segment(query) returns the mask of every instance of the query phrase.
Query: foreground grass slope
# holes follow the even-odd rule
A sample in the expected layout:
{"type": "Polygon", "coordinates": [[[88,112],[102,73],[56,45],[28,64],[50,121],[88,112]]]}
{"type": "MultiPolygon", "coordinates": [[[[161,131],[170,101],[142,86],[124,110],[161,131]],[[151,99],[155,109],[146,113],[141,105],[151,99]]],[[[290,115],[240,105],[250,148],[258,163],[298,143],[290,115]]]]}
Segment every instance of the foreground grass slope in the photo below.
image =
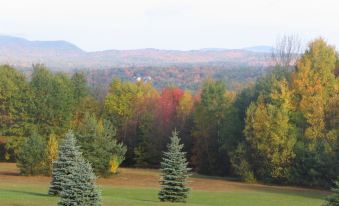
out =
{"type": "MultiPolygon", "coordinates": [[[[159,176],[156,170],[130,169],[122,169],[120,176],[97,180],[102,191],[104,205],[111,206],[149,206],[184,205],[191,206],[195,205],[204,206],[249,206],[266,206],[270,205],[279,206],[320,206],[326,193],[321,191],[289,187],[281,187],[258,185],[252,185],[224,180],[216,178],[192,177],[190,186],[193,190],[187,204],[176,204],[159,202],[157,198],[159,176]]],[[[18,174],[15,164],[0,163],[0,206],[11,206],[56,205],[58,198],[48,196],[47,192],[50,179],[47,177],[23,177],[18,174]]]]}

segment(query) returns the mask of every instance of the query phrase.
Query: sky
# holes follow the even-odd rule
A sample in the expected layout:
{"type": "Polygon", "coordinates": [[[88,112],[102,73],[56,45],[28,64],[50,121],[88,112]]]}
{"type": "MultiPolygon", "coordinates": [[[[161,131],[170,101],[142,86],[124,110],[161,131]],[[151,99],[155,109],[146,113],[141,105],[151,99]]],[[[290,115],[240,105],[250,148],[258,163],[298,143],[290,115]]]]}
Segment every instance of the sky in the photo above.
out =
{"type": "Polygon", "coordinates": [[[110,49],[131,49],[150,48],[188,50],[206,48],[240,48],[258,45],[274,45],[276,40],[283,35],[297,35],[306,43],[314,38],[323,37],[331,44],[339,47],[339,0],[333,0],[53,0],[0,0],[0,34],[22,37],[31,40],[65,40],[73,43],[87,51],[94,51],[110,49]]]}

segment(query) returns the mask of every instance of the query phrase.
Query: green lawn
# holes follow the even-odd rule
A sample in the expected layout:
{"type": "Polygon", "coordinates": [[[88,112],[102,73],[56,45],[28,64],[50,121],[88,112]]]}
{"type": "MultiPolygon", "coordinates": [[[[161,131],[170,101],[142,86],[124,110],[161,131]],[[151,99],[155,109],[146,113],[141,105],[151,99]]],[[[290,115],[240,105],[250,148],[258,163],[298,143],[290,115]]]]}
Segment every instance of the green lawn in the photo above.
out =
{"type": "MultiPolygon", "coordinates": [[[[311,192],[306,192],[302,193],[262,191],[225,192],[192,191],[191,195],[186,205],[192,205],[229,206],[246,206],[250,205],[255,206],[267,206],[271,205],[276,206],[312,206],[321,205],[323,195],[311,192]]],[[[56,205],[58,198],[47,196],[47,185],[25,184],[16,183],[14,184],[0,184],[0,205],[56,205]]],[[[107,186],[103,186],[102,188],[103,201],[104,205],[119,205],[137,206],[160,205],[179,205],[181,204],[160,203],[157,198],[157,189],[147,188],[132,188],[107,186]]]]}
{"type": "MultiPolygon", "coordinates": [[[[108,181],[114,181],[113,177],[106,180],[101,180],[105,185],[99,185],[102,191],[103,201],[103,205],[112,206],[137,206],[186,205],[191,206],[195,205],[204,206],[293,206],[319,206],[323,203],[324,192],[297,188],[274,187],[246,185],[247,184],[229,182],[222,180],[216,181],[204,178],[198,178],[194,180],[196,183],[203,182],[209,186],[204,190],[193,190],[186,204],[161,203],[157,198],[158,187],[153,186],[149,187],[131,186],[131,181],[138,181],[139,177],[132,178],[140,171],[144,177],[151,177],[155,173],[144,170],[126,169],[125,171],[129,184],[124,186],[121,179],[119,183],[112,183],[108,181]],[[213,191],[215,184],[223,184],[231,189],[223,191],[213,191]],[[241,184],[240,189],[231,184],[241,184]]],[[[58,198],[48,196],[47,193],[49,182],[49,178],[43,177],[21,177],[16,174],[8,174],[4,172],[2,175],[0,172],[0,206],[21,206],[43,205],[45,206],[54,205],[58,202],[58,198]]],[[[2,168],[0,163],[0,169],[7,170],[7,168],[2,168]]],[[[121,178],[125,178],[122,173],[121,178]]]]}
{"type": "MultiPolygon", "coordinates": [[[[193,191],[186,205],[192,205],[229,206],[246,206],[250,205],[255,206],[263,206],[267,205],[282,206],[290,206],[295,205],[304,206],[321,205],[322,200],[319,195],[317,198],[313,193],[306,196],[302,196],[293,194],[281,193],[259,192],[217,192],[197,191],[193,191]]],[[[174,205],[172,204],[160,204],[157,198],[157,190],[153,189],[132,189],[128,188],[124,189],[112,188],[104,188],[103,193],[105,202],[110,203],[106,205],[140,205],[144,206],[151,205],[174,205]]]]}

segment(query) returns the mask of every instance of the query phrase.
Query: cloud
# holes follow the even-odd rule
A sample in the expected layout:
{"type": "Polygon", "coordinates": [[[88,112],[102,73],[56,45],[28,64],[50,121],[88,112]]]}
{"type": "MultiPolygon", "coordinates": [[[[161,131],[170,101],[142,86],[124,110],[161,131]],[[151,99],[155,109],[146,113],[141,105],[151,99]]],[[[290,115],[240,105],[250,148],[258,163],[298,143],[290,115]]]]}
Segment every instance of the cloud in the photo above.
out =
{"type": "Polygon", "coordinates": [[[171,18],[176,17],[174,18],[181,17],[188,14],[192,11],[192,7],[189,5],[175,4],[171,3],[173,4],[162,4],[157,6],[151,7],[153,8],[146,9],[144,13],[147,18],[152,19],[158,19],[171,18]]]}

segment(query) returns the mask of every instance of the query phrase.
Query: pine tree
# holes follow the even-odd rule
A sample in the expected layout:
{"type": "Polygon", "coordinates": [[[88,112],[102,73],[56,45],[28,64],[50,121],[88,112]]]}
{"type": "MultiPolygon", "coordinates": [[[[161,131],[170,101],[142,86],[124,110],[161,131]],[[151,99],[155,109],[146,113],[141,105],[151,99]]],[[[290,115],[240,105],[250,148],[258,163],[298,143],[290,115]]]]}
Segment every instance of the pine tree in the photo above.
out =
{"type": "Polygon", "coordinates": [[[160,181],[161,185],[161,189],[158,195],[161,201],[180,202],[186,202],[187,196],[188,196],[189,188],[186,187],[187,179],[189,175],[190,168],[187,167],[188,163],[185,156],[186,152],[182,152],[184,145],[180,144],[180,140],[176,131],[173,131],[170,144],[167,146],[168,150],[167,152],[164,152],[163,159],[161,163],[161,179],[160,181]]]}
{"type": "Polygon", "coordinates": [[[74,166],[76,165],[76,161],[80,158],[81,154],[79,151],[79,147],[76,144],[73,133],[69,131],[66,135],[66,137],[62,143],[59,148],[58,156],[57,160],[53,162],[52,179],[48,194],[51,195],[59,195],[66,180],[67,175],[71,174],[74,166]]]}
{"type": "Polygon", "coordinates": [[[45,158],[46,158],[45,141],[41,136],[35,133],[34,134],[27,138],[25,142],[23,144],[19,149],[17,157],[17,165],[20,170],[21,175],[36,175],[45,174],[46,170],[46,167],[44,166],[45,158]]]}
{"type": "Polygon", "coordinates": [[[339,206],[339,179],[335,182],[335,186],[336,187],[332,188],[332,192],[334,192],[334,194],[330,195],[326,198],[326,204],[325,202],[324,206],[339,206]]]}
{"type": "Polygon", "coordinates": [[[116,170],[120,165],[124,159],[127,147],[117,141],[115,128],[111,125],[109,121],[105,120],[97,120],[94,115],[90,115],[86,112],[83,124],[77,129],[76,135],[78,142],[81,147],[81,151],[84,157],[92,166],[96,174],[102,176],[107,176],[112,173],[116,173],[116,170]],[[112,172],[112,165],[114,165],[114,169],[112,172]]]}
{"type": "Polygon", "coordinates": [[[101,195],[97,188],[95,184],[96,177],[90,164],[81,157],[77,161],[76,165],[71,166],[72,169],[70,174],[67,175],[64,183],[62,187],[63,188],[60,194],[61,199],[58,204],[60,206],[101,206],[101,195]]]}

